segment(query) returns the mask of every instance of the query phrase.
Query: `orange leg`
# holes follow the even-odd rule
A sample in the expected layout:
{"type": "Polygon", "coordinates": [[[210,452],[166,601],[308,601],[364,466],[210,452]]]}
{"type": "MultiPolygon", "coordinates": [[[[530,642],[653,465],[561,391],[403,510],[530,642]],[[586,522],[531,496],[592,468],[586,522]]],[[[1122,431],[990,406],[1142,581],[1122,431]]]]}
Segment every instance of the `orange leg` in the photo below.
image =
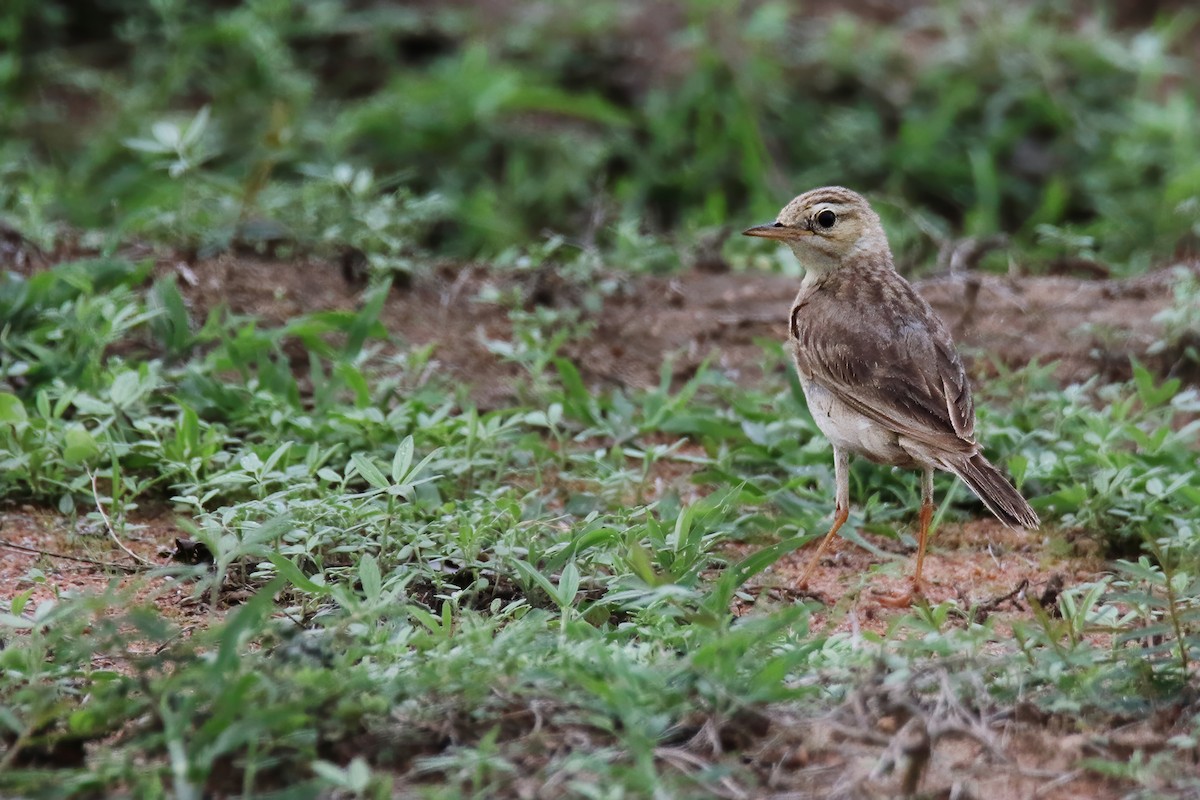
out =
{"type": "Polygon", "coordinates": [[[803,589],[818,565],[821,557],[840,528],[848,520],[849,510],[849,484],[848,467],[849,453],[835,446],[834,448],[836,499],[836,507],[834,520],[831,528],[819,545],[816,552],[799,580],[797,588],[803,589]]]}
{"type": "Polygon", "coordinates": [[[809,579],[818,565],[823,554],[836,533],[848,518],[848,507],[839,506],[831,528],[823,539],[798,582],[797,588],[802,589],[806,587],[809,579]]]}
{"type": "Polygon", "coordinates": [[[921,481],[922,489],[922,503],[920,508],[918,546],[916,565],[912,581],[914,594],[921,594],[921,579],[929,529],[933,514],[933,469],[926,467],[923,472],[921,481]]]}
{"type": "Polygon", "coordinates": [[[911,606],[914,598],[922,595],[922,571],[929,530],[933,514],[933,468],[926,468],[922,474],[922,501],[920,510],[917,560],[909,592],[896,596],[887,596],[880,598],[880,604],[894,608],[905,608],[911,606]]]}

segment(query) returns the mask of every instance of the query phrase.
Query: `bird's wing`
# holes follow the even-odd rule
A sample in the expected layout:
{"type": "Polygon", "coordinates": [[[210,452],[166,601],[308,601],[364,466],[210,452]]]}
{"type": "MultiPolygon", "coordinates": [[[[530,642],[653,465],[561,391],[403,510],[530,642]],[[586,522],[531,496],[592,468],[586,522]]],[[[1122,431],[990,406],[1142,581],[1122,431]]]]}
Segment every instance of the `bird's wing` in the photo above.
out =
{"type": "Polygon", "coordinates": [[[878,313],[878,307],[839,300],[836,295],[813,302],[800,298],[792,311],[791,330],[797,367],[810,379],[822,385],[862,415],[906,437],[942,450],[969,452],[975,450],[973,402],[965,370],[945,326],[928,305],[906,283],[899,289],[906,292],[905,314],[878,313]]]}

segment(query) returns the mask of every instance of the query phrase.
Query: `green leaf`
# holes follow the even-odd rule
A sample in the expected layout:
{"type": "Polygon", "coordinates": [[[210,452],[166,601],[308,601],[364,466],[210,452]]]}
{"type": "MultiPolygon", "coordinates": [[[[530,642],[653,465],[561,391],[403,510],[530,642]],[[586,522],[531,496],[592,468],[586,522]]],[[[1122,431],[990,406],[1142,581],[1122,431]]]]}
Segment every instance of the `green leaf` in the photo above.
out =
{"type": "Polygon", "coordinates": [[[393,483],[403,483],[408,476],[408,471],[413,459],[414,447],[413,436],[407,435],[397,448],[392,464],[391,472],[393,483]]]}
{"type": "Polygon", "coordinates": [[[292,447],[292,441],[284,441],[269,457],[261,469],[264,474],[272,472],[282,458],[292,447]]]}
{"type": "Polygon", "coordinates": [[[299,589],[310,594],[322,596],[328,595],[331,590],[327,587],[316,583],[311,580],[287,557],[277,552],[269,552],[265,556],[275,567],[280,576],[299,589]]]}
{"type": "Polygon", "coordinates": [[[15,424],[27,421],[27,415],[22,402],[19,397],[11,393],[5,392],[0,392],[0,423],[15,424]]]}
{"type": "Polygon", "coordinates": [[[110,388],[109,397],[114,406],[121,409],[127,408],[140,395],[140,381],[137,372],[128,370],[116,375],[110,388]]]}
{"type": "Polygon", "coordinates": [[[158,341],[171,355],[182,355],[191,343],[190,319],[184,299],[172,274],[163,279],[156,281],[147,297],[148,306],[157,313],[150,323],[150,328],[158,341]]]}
{"type": "Polygon", "coordinates": [[[351,761],[346,771],[347,779],[346,788],[351,791],[360,794],[366,791],[369,785],[371,777],[371,770],[365,759],[361,756],[355,756],[351,761]]]}
{"type": "Polygon", "coordinates": [[[382,582],[380,569],[374,556],[368,554],[363,556],[359,563],[359,577],[365,597],[372,603],[377,602],[382,594],[382,582]]]}
{"type": "Polygon", "coordinates": [[[596,94],[569,93],[553,87],[524,86],[511,93],[505,100],[504,111],[538,112],[552,114],[615,126],[625,126],[629,121],[625,113],[596,94]]]}
{"type": "Polygon", "coordinates": [[[561,608],[568,604],[560,596],[559,589],[552,581],[527,562],[522,560],[515,560],[515,565],[518,571],[528,580],[536,584],[561,608]]]}
{"type": "Polygon", "coordinates": [[[351,364],[343,362],[336,365],[334,369],[335,374],[342,379],[355,395],[355,405],[360,408],[367,408],[371,403],[370,384],[361,371],[351,364]]]}
{"type": "Polygon", "coordinates": [[[16,615],[20,615],[24,610],[28,601],[32,596],[34,589],[31,588],[14,596],[10,602],[10,611],[16,615]]]}
{"type": "Polygon", "coordinates": [[[318,760],[312,762],[309,766],[315,775],[334,786],[341,788],[348,788],[349,777],[346,770],[333,763],[325,761],[318,760]]]}
{"type": "Polygon", "coordinates": [[[113,415],[114,411],[114,407],[109,403],[97,399],[86,393],[80,392],[73,397],[72,403],[79,412],[84,415],[100,417],[108,417],[113,415]]]}
{"type": "Polygon", "coordinates": [[[72,464],[81,464],[95,458],[99,453],[99,446],[91,434],[81,426],[75,426],[67,429],[64,433],[63,459],[72,464]]]}
{"type": "Polygon", "coordinates": [[[614,541],[619,538],[619,534],[615,529],[608,527],[601,527],[587,532],[573,540],[567,551],[571,556],[576,555],[606,542],[614,541]]]}
{"type": "Polygon", "coordinates": [[[218,655],[214,666],[218,672],[227,672],[234,668],[241,659],[243,646],[246,640],[261,630],[263,621],[274,609],[274,595],[284,587],[286,581],[281,577],[277,577],[268,583],[238,609],[220,630],[218,655]]]}
{"type": "Polygon", "coordinates": [[[751,554],[735,565],[727,569],[718,580],[705,603],[710,613],[716,618],[722,618],[729,614],[729,607],[736,592],[750,578],[774,564],[781,558],[813,540],[813,536],[797,536],[780,542],[751,554]]]}
{"type": "Polygon", "coordinates": [[[579,369],[569,360],[558,356],[553,362],[558,372],[563,391],[565,409],[574,419],[588,423],[596,423],[591,409],[592,397],[585,387],[579,369]]]}
{"type": "Polygon", "coordinates": [[[181,454],[191,455],[198,448],[200,441],[199,419],[197,413],[190,407],[181,403],[179,417],[175,434],[175,442],[181,454]]]}
{"type": "Polygon", "coordinates": [[[206,105],[201,108],[183,131],[180,140],[180,144],[185,148],[195,144],[201,138],[207,127],[210,117],[210,106],[206,105]]]}
{"type": "Polygon", "coordinates": [[[571,605],[578,593],[581,577],[578,568],[574,562],[570,562],[563,569],[559,577],[558,592],[558,598],[560,606],[565,607],[571,605]]]}
{"type": "Polygon", "coordinates": [[[359,353],[369,335],[386,336],[386,331],[380,323],[379,318],[391,288],[391,280],[389,276],[385,281],[372,289],[368,294],[362,308],[346,329],[347,339],[342,351],[344,357],[351,358],[359,353]]]}
{"type": "Polygon", "coordinates": [[[1029,465],[1029,461],[1026,457],[1019,455],[1014,455],[1008,459],[1007,464],[1014,483],[1016,486],[1020,487],[1024,481],[1029,465]]]}
{"type": "Polygon", "coordinates": [[[368,459],[366,455],[360,452],[357,452],[351,455],[351,460],[354,466],[359,473],[372,487],[382,490],[386,490],[390,485],[384,474],[368,459]]]}
{"type": "Polygon", "coordinates": [[[440,618],[422,607],[414,605],[406,606],[406,612],[419,623],[425,626],[429,631],[437,636],[446,636],[449,632],[444,629],[440,618]]]}
{"type": "Polygon", "coordinates": [[[655,571],[649,552],[638,543],[630,546],[626,561],[631,571],[649,586],[659,586],[663,581],[655,571]]]}

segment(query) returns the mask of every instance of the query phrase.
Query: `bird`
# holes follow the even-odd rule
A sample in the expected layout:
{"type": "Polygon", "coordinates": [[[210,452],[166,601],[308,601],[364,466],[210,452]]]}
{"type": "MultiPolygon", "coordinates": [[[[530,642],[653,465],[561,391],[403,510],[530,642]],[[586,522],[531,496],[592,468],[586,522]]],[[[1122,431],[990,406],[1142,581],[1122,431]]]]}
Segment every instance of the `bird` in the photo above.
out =
{"type": "Polygon", "coordinates": [[[996,518],[1011,528],[1037,529],[1041,520],[1023,496],[985,456],[975,434],[975,411],[968,376],[946,325],[907,280],[897,272],[881,220],[863,196],[842,186],[827,186],[799,194],[780,211],[775,222],[748,228],[743,235],[774,240],[790,246],[805,272],[789,314],[787,343],[813,420],[834,448],[835,518],[797,584],[806,587],[828,545],[849,517],[849,459],[852,453],[881,464],[922,470],[917,555],[909,592],[896,599],[900,605],[923,593],[922,574],[933,507],[933,476],[938,469],[960,477],[996,518]]]}

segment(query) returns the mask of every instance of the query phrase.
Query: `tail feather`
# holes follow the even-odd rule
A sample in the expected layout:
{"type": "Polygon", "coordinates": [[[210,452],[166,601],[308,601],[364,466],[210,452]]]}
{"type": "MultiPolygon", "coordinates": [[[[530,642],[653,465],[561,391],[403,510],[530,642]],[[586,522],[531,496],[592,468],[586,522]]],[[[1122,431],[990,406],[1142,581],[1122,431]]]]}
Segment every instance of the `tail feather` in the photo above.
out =
{"type": "Polygon", "coordinates": [[[945,468],[957,475],[999,520],[1010,527],[1023,527],[1035,530],[1041,524],[1038,516],[1023,497],[1009,482],[1000,471],[981,454],[977,452],[968,459],[957,459],[945,464],[945,468]]]}

